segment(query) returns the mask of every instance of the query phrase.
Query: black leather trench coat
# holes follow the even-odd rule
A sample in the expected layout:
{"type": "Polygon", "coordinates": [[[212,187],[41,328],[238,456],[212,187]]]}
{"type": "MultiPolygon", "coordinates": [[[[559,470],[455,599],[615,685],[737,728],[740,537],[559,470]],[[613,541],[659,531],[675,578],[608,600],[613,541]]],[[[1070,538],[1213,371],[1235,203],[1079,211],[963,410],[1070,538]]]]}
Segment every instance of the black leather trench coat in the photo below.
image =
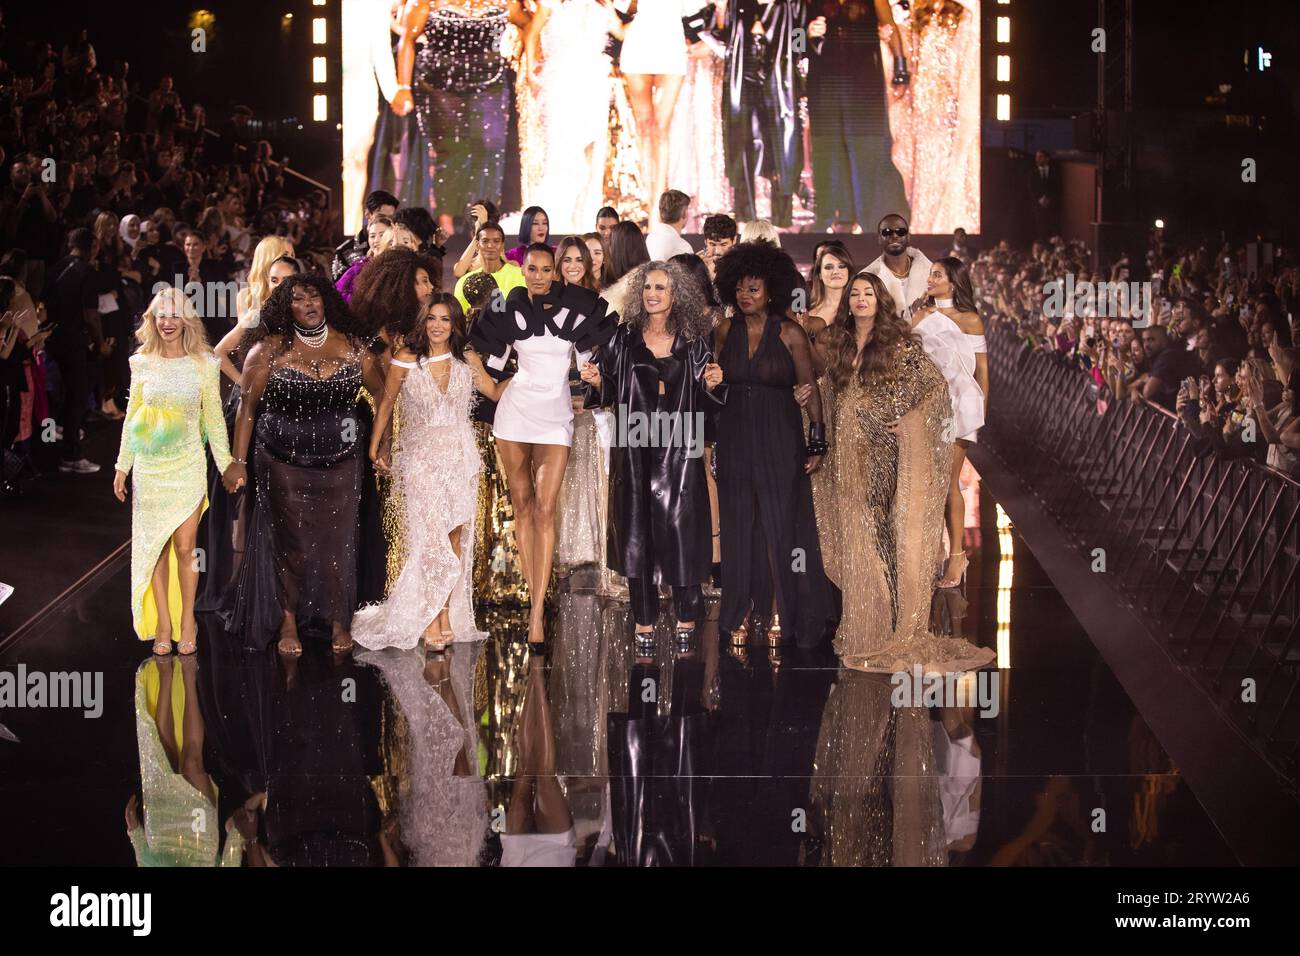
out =
{"type": "Polygon", "coordinates": [[[627,577],[648,578],[659,584],[684,586],[704,583],[711,570],[711,524],[703,452],[703,415],[725,401],[725,383],[708,392],[702,380],[705,366],[713,361],[709,340],[676,336],[669,358],[656,360],[639,331],[622,324],[594,360],[601,373],[601,388],[586,387],[585,406],[610,408],[615,416],[611,453],[607,532],[608,567],[627,577]],[[668,418],[651,418],[655,412],[668,414],[668,418]],[[665,394],[658,393],[662,376],[665,394]]]}

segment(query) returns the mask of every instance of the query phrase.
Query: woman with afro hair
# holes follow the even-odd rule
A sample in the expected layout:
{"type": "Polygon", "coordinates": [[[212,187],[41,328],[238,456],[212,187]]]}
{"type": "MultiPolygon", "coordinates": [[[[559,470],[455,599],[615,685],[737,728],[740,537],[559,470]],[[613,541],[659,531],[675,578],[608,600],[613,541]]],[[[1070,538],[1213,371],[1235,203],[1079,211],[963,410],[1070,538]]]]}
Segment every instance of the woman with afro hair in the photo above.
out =
{"type": "Polygon", "coordinates": [[[820,398],[815,387],[811,345],[803,328],[786,316],[800,277],[789,255],[765,241],[737,244],[718,261],[715,275],[718,294],[729,313],[714,329],[714,350],[730,391],[717,420],[716,465],[720,512],[722,586],[719,628],[732,634],[733,653],[743,655],[749,639],[744,619],[753,611],[752,630],[767,631],[768,651],[777,662],[784,638],[792,633],[801,648],[819,645],[834,618],[832,590],[822,567],[809,475],[818,468],[827,449],[820,398]],[[813,386],[807,405],[809,432],[807,442],[802,434],[802,415],[794,396],[794,386],[813,386]]]}
{"type": "Polygon", "coordinates": [[[440,289],[441,268],[434,258],[399,246],[377,255],[357,277],[353,290],[350,308],[368,337],[379,337],[387,344],[402,341],[415,330],[421,313],[421,305],[440,289]]]}
{"type": "Polygon", "coordinates": [[[351,621],[357,602],[357,559],[360,503],[368,439],[367,421],[358,408],[358,394],[363,384],[374,397],[383,394],[384,374],[378,359],[367,347],[367,334],[334,287],[322,275],[304,274],[286,278],[262,307],[260,322],[248,330],[243,343],[249,350],[244,363],[233,450],[234,467],[224,477],[228,492],[247,484],[247,453],[256,440],[256,498],[235,598],[232,624],[258,644],[278,629],[278,651],[293,657],[302,653],[298,625],[312,620],[330,628],[332,648],[341,653],[352,648],[351,621]]]}

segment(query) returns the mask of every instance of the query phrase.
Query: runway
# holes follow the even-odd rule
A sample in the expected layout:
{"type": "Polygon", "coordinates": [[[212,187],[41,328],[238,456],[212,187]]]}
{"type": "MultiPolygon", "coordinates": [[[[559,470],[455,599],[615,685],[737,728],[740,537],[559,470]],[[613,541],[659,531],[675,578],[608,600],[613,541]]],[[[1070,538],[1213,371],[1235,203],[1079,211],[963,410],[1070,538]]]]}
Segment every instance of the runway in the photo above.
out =
{"type": "MultiPolygon", "coordinates": [[[[667,615],[661,620],[656,661],[633,661],[627,607],[598,598],[579,571],[554,593],[547,626],[552,648],[543,669],[530,664],[518,611],[481,607],[486,645],[459,645],[451,652],[452,704],[427,670],[415,696],[398,679],[402,656],[332,659],[325,636],[311,641],[297,667],[233,646],[213,618],[204,618],[196,665],[166,664],[202,717],[201,771],[215,782],[221,819],[253,792],[267,792],[267,820],[290,849],[306,830],[374,837],[380,826],[411,811],[421,780],[441,780],[427,812],[441,822],[434,836],[402,829],[403,862],[434,858],[449,844],[470,846],[479,865],[500,864],[519,787],[545,738],[573,829],[577,864],[609,865],[609,835],[640,833],[641,863],[809,865],[848,858],[859,865],[1232,865],[1238,858],[986,483],[976,479],[968,489],[967,545],[973,556],[965,592],[938,592],[932,609],[936,626],[998,651],[993,707],[889,707],[889,678],[840,674],[829,648],[770,657],[762,642],[737,655],[717,634],[715,601],[695,656],[675,658],[667,615]],[[456,769],[423,769],[407,737],[431,700],[440,714],[471,713],[473,749],[455,744],[456,769]],[[633,723],[653,744],[653,765],[630,764],[622,736],[633,723]],[[691,760],[665,763],[662,740],[680,739],[691,760]],[[351,680],[363,706],[340,704],[335,682],[351,680]],[[850,808],[873,800],[891,809],[862,816],[850,808]],[[531,710],[523,706],[524,692],[539,693],[531,710]]],[[[98,536],[62,540],[69,553],[51,569],[46,591],[78,582],[0,650],[1,670],[103,672],[102,716],[90,720],[74,709],[6,709],[0,719],[20,742],[0,742],[0,810],[27,825],[11,829],[0,855],[9,864],[129,865],[133,858],[123,821],[124,806],[142,784],[136,677],[150,650],[130,632],[127,553],[98,536]]],[[[72,507],[47,496],[42,507],[72,507]]]]}

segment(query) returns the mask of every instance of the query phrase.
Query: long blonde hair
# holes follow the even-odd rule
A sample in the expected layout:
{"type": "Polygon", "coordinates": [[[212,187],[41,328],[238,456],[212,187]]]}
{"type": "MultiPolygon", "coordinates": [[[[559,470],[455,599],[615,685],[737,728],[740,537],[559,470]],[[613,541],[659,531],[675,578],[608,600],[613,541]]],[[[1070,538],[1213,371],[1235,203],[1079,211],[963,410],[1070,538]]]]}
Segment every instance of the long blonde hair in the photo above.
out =
{"type": "Polygon", "coordinates": [[[248,276],[247,285],[238,291],[236,303],[237,316],[241,319],[253,308],[260,308],[266,301],[273,290],[269,283],[269,270],[274,261],[282,256],[294,254],[294,245],[288,238],[281,236],[267,236],[260,240],[255,248],[248,276]]]}
{"type": "Polygon", "coordinates": [[[195,307],[180,289],[167,287],[156,294],[145,311],[140,325],[136,332],[136,337],[140,344],[138,354],[161,354],[163,343],[155,324],[158,313],[164,306],[171,305],[178,309],[184,323],[181,339],[185,354],[197,360],[213,354],[207,339],[202,321],[195,307]]]}

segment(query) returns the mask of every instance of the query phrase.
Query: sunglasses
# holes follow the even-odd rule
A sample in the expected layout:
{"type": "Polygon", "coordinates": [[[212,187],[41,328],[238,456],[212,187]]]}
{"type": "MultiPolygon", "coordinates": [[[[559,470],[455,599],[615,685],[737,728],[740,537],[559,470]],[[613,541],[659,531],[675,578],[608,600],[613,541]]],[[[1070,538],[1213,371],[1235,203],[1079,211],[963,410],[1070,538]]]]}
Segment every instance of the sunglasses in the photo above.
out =
{"type": "Polygon", "coordinates": [[[910,231],[904,227],[902,228],[893,228],[895,229],[885,228],[880,230],[880,235],[885,238],[896,237],[904,237],[908,235],[910,231]]]}

